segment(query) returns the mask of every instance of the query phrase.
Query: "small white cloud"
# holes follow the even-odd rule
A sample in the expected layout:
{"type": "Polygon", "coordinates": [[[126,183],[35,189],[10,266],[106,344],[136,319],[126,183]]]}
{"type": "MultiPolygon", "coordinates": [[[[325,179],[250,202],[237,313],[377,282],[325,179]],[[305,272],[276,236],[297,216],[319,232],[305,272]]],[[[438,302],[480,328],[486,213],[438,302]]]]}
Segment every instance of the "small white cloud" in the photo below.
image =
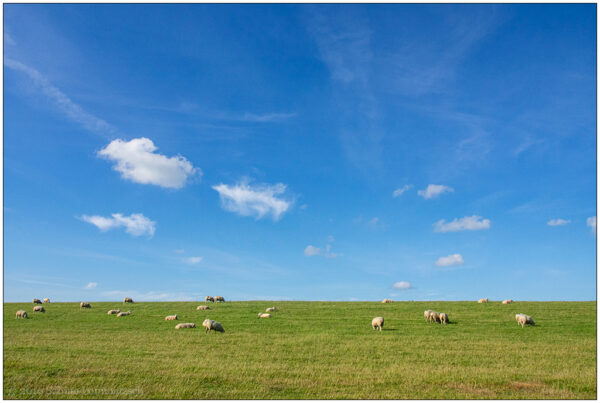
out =
{"type": "Polygon", "coordinates": [[[370,228],[374,229],[377,228],[380,220],[378,217],[373,217],[372,219],[367,222],[367,224],[370,228]]]}
{"type": "Polygon", "coordinates": [[[269,122],[274,122],[286,120],[296,116],[296,113],[269,113],[263,114],[245,113],[241,120],[252,122],[262,122],[260,123],[269,122]]]}
{"type": "Polygon", "coordinates": [[[429,184],[425,190],[419,190],[417,194],[425,199],[430,199],[435,198],[444,193],[455,191],[453,188],[443,185],[429,184]]]}
{"type": "Polygon", "coordinates": [[[95,282],[90,282],[83,288],[86,289],[92,289],[96,288],[98,284],[95,282]]]}
{"type": "Polygon", "coordinates": [[[310,245],[309,245],[305,248],[304,253],[304,255],[307,256],[313,256],[320,255],[321,253],[321,249],[317,247],[310,245]]]}
{"type": "Polygon", "coordinates": [[[440,266],[445,266],[462,265],[464,262],[463,257],[459,254],[454,254],[444,257],[440,257],[435,263],[435,265],[440,266]]]}
{"type": "Polygon", "coordinates": [[[403,193],[412,188],[412,185],[406,185],[401,188],[394,190],[393,194],[392,194],[394,198],[401,196],[403,193]]]}
{"type": "Polygon", "coordinates": [[[221,204],[223,209],[236,213],[243,216],[253,216],[258,219],[270,214],[275,221],[279,220],[284,213],[291,207],[292,202],[276,197],[285,193],[286,185],[280,183],[273,185],[261,185],[251,186],[246,183],[242,182],[235,185],[228,185],[222,184],[211,187],[218,192],[220,196],[221,204]]]}
{"type": "Polygon", "coordinates": [[[392,288],[397,289],[403,290],[412,288],[412,286],[410,282],[405,281],[401,281],[393,284],[392,288]]]}
{"type": "Polygon", "coordinates": [[[596,230],[596,216],[594,216],[592,217],[587,218],[587,226],[589,226],[595,234],[596,230]]]}
{"type": "Polygon", "coordinates": [[[484,219],[480,216],[474,216],[457,219],[455,218],[453,221],[446,223],[445,220],[441,220],[433,224],[435,232],[452,232],[470,230],[478,230],[489,229],[491,222],[489,219],[484,219]]]}
{"type": "Polygon", "coordinates": [[[155,185],[168,188],[178,189],[184,186],[189,177],[195,174],[201,175],[201,170],[194,167],[187,159],[182,156],[169,157],[156,153],[157,148],[149,138],[137,138],[129,141],[125,141],[120,139],[114,140],[103,149],[98,152],[99,156],[116,162],[113,169],[121,173],[122,178],[138,183],[155,185]]]}
{"type": "Polygon", "coordinates": [[[120,213],[112,214],[112,217],[92,216],[84,215],[80,218],[84,221],[94,225],[104,232],[114,228],[124,227],[126,232],[134,236],[138,236],[146,234],[153,237],[155,230],[155,222],[146,217],[142,214],[132,214],[129,216],[124,216],[120,213]]]}
{"type": "Polygon", "coordinates": [[[185,258],[182,258],[182,261],[187,264],[194,265],[200,263],[203,259],[203,257],[189,257],[185,258]]]}
{"type": "Polygon", "coordinates": [[[185,252],[185,250],[183,249],[178,249],[173,251],[175,252],[173,253],[181,254],[185,252]]]}
{"type": "Polygon", "coordinates": [[[552,219],[547,222],[547,225],[550,226],[563,226],[568,224],[572,221],[570,220],[560,219],[560,218],[558,219],[552,219]]]}

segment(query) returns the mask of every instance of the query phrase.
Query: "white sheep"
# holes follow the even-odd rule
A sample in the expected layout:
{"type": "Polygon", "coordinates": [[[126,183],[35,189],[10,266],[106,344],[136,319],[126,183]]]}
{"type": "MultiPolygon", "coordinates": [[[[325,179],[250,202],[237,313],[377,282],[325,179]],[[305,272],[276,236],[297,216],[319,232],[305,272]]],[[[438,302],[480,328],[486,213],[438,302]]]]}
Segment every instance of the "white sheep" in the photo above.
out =
{"type": "Polygon", "coordinates": [[[378,328],[381,332],[384,324],[384,318],[382,317],[375,317],[372,321],[372,326],[373,330],[377,330],[378,328]]]}
{"type": "Polygon", "coordinates": [[[439,313],[435,311],[431,311],[429,317],[429,321],[432,322],[441,323],[440,315],[439,313]]]}
{"type": "Polygon", "coordinates": [[[33,309],[34,312],[45,312],[45,308],[42,306],[35,306],[33,309]]]}
{"type": "Polygon", "coordinates": [[[502,303],[503,304],[509,304],[513,303],[513,300],[511,299],[507,300],[503,300],[502,303]]]}
{"type": "Polygon", "coordinates": [[[117,317],[128,316],[132,313],[129,311],[125,312],[119,312],[117,315],[117,317]]]}
{"type": "Polygon", "coordinates": [[[39,299],[33,299],[33,302],[31,303],[36,304],[42,304],[42,301],[39,299]]]}
{"type": "Polygon", "coordinates": [[[270,312],[277,311],[277,308],[275,307],[270,307],[266,309],[266,312],[270,312]]]}
{"type": "Polygon", "coordinates": [[[120,309],[115,309],[117,310],[110,310],[106,313],[109,315],[117,314],[120,313],[120,309]]]}
{"type": "Polygon", "coordinates": [[[197,326],[193,323],[181,323],[177,325],[176,324],[175,329],[190,328],[194,328],[197,326]]]}
{"type": "Polygon", "coordinates": [[[382,300],[382,303],[391,303],[393,302],[392,299],[386,299],[382,300]]]}
{"type": "Polygon", "coordinates": [[[222,325],[218,322],[209,319],[205,319],[205,320],[202,325],[206,328],[206,333],[210,333],[210,330],[218,331],[223,333],[225,331],[222,325]]]}
{"type": "Polygon", "coordinates": [[[16,318],[23,318],[28,319],[27,312],[23,310],[20,310],[16,312],[16,318]]]}
{"type": "Polygon", "coordinates": [[[43,301],[43,303],[50,303],[50,302],[49,298],[44,298],[43,301]]]}
{"type": "Polygon", "coordinates": [[[179,320],[178,319],[177,315],[170,315],[165,317],[165,321],[175,320],[179,320]]]}
{"type": "Polygon", "coordinates": [[[225,301],[224,297],[220,296],[215,296],[214,298],[214,302],[225,302],[225,301]]]}
{"type": "Polygon", "coordinates": [[[133,298],[127,297],[125,297],[123,302],[126,303],[133,303],[135,302],[131,299],[133,298]]]}
{"type": "Polygon", "coordinates": [[[197,309],[198,310],[209,310],[210,308],[211,307],[204,305],[200,305],[202,306],[198,306],[197,309]]]}
{"type": "Polygon", "coordinates": [[[424,311],[424,317],[426,322],[430,321],[429,320],[429,319],[431,312],[434,312],[431,310],[428,310],[424,311]]]}
{"type": "Polygon", "coordinates": [[[86,302],[81,302],[80,305],[80,309],[85,308],[89,308],[87,309],[91,308],[91,307],[90,303],[86,302]]]}
{"type": "Polygon", "coordinates": [[[441,323],[445,324],[449,323],[449,319],[447,314],[445,313],[440,313],[439,315],[441,322],[441,323]]]}
{"type": "Polygon", "coordinates": [[[521,325],[522,327],[523,328],[525,324],[534,325],[535,325],[535,323],[531,317],[531,316],[525,314],[519,313],[521,314],[516,314],[515,316],[517,323],[521,325]]]}
{"type": "Polygon", "coordinates": [[[205,302],[215,302],[214,298],[211,296],[206,296],[205,298],[205,302]]]}
{"type": "Polygon", "coordinates": [[[271,315],[267,313],[259,313],[258,316],[260,318],[271,318],[271,315]]]}
{"type": "Polygon", "coordinates": [[[484,298],[486,299],[480,299],[479,298],[478,303],[486,303],[488,302],[488,298],[484,298]]]}

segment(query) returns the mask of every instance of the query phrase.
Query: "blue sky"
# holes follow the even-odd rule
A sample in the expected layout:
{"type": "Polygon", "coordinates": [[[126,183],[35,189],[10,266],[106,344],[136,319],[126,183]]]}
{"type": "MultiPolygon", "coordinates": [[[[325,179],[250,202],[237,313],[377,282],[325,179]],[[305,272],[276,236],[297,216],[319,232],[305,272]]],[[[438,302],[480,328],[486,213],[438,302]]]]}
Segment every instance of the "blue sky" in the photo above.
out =
{"type": "Polygon", "coordinates": [[[4,297],[7,302],[47,297],[59,301],[121,300],[125,295],[141,300],[189,300],[217,294],[229,299],[362,300],[472,300],[477,298],[528,300],[592,300],[596,299],[596,5],[8,5],[4,5],[4,297]]]}

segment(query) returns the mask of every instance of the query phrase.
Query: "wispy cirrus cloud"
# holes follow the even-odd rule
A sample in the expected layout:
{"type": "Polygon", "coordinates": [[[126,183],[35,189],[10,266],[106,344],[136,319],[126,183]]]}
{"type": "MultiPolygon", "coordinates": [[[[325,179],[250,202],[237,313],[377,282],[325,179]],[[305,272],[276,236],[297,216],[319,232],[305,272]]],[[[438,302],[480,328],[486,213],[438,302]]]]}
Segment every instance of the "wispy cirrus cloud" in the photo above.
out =
{"type": "Polygon", "coordinates": [[[260,114],[250,113],[246,113],[241,116],[240,120],[251,122],[258,122],[262,123],[273,122],[277,122],[287,120],[292,118],[296,116],[296,113],[268,113],[260,114]]]}
{"type": "Polygon", "coordinates": [[[105,232],[111,229],[123,227],[126,232],[134,236],[140,236],[146,234],[150,236],[150,237],[154,235],[156,223],[143,215],[144,214],[132,214],[128,216],[124,216],[118,212],[109,217],[105,217],[96,215],[91,216],[85,215],[81,216],[82,220],[95,226],[103,232],[105,232]]]}
{"type": "Polygon", "coordinates": [[[571,223],[571,220],[567,220],[558,218],[559,219],[552,219],[547,222],[547,225],[550,226],[563,226],[568,224],[571,223]]]}
{"type": "Polygon", "coordinates": [[[393,198],[396,198],[400,196],[408,190],[412,188],[412,185],[404,185],[403,187],[395,189],[392,194],[393,198]]]}
{"type": "Polygon", "coordinates": [[[55,106],[65,114],[68,118],[82,126],[89,131],[107,137],[116,132],[115,128],[104,120],[93,115],[71,100],[68,96],[55,86],[43,75],[39,71],[16,60],[4,58],[4,66],[12,70],[25,74],[40,91],[49,99],[53,102],[55,106]]]}
{"type": "Polygon", "coordinates": [[[83,288],[88,290],[95,289],[97,287],[98,283],[96,282],[90,282],[83,288]]]}
{"type": "Polygon", "coordinates": [[[483,219],[483,217],[474,215],[474,216],[459,218],[461,219],[455,218],[452,222],[447,222],[443,219],[433,224],[435,232],[453,232],[471,230],[482,230],[490,228],[491,222],[489,219],[483,219]]]}
{"type": "Polygon", "coordinates": [[[243,181],[233,185],[220,184],[211,187],[220,194],[222,208],[228,211],[236,213],[243,216],[252,216],[259,220],[269,214],[274,221],[278,221],[283,215],[292,205],[292,201],[287,200],[282,197],[286,190],[286,185],[279,183],[272,185],[250,185],[243,181]]]}
{"type": "Polygon", "coordinates": [[[196,257],[191,257],[181,258],[182,262],[190,265],[194,265],[199,263],[202,262],[203,258],[204,257],[198,256],[196,257]]]}
{"type": "Polygon", "coordinates": [[[113,169],[121,173],[122,178],[138,183],[155,185],[167,188],[178,189],[183,187],[192,175],[202,175],[201,169],[195,167],[184,157],[179,155],[171,157],[156,153],[157,148],[149,138],[136,138],[129,141],[118,139],[114,140],[98,152],[98,156],[115,162],[113,169]]]}

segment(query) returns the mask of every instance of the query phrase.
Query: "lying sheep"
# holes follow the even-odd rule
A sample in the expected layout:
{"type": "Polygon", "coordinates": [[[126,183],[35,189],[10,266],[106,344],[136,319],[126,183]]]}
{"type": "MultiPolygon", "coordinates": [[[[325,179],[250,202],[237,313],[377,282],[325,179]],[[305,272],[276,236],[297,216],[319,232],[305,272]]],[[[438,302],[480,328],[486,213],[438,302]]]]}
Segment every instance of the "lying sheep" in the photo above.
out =
{"type": "Polygon", "coordinates": [[[107,311],[108,315],[111,315],[120,313],[120,309],[115,309],[117,310],[109,310],[108,313],[107,311]]]}
{"type": "Polygon", "coordinates": [[[486,299],[480,299],[479,298],[478,303],[486,303],[488,302],[488,298],[484,298],[486,299]]]}
{"type": "Polygon", "coordinates": [[[133,298],[125,297],[123,302],[126,303],[133,303],[135,302],[131,299],[133,298]]]}
{"type": "Polygon", "coordinates": [[[224,333],[225,331],[222,325],[218,322],[209,319],[205,319],[205,320],[202,325],[206,328],[206,333],[209,333],[211,329],[212,330],[224,333]]]}
{"type": "Polygon", "coordinates": [[[44,298],[43,301],[43,303],[50,303],[50,302],[49,298],[44,298]]]}
{"type": "Polygon", "coordinates": [[[210,308],[211,307],[204,305],[200,305],[202,306],[198,306],[197,309],[198,310],[209,310],[210,308]]]}
{"type": "Polygon", "coordinates": [[[535,325],[535,323],[531,317],[531,316],[520,313],[521,314],[516,314],[515,316],[517,323],[521,325],[522,327],[523,328],[525,324],[534,325],[535,325]]]}
{"type": "Polygon", "coordinates": [[[16,318],[28,318],[27,313],[27,312],[23,310],[20,310],[16,312],[16,318]]]}
{"type": "Polygon", "coordinates": [[[80,305],[80,309],[85,308],[89,308],[87,309],[91,308],[91,307],[90,303],[86,302],[81,302],[80,305]]]}
{"type": "Polygon", "coordinates": [[[441,323],[440,315],[438,312],[432,311],[431,310],[429,317],[429,321],[432,322],[441,323]]]}
{"type": "Polygon", "coordinates": [[[205,298],[205,302],[215,302],[214,298],[211,296],[206,296],[205,298]]]}
{"type": "Polygon", "coordinates": [[[271,318],[271,315],[267,313],[259,313],[258,316],[260,318],[271,318]]]}
{"type": "Polygon", "coordinates": [[[373,330],[377,330],[378,328],[381,332],[384,324],[384,318],[382,317],[375,317],[372,321],[372,326],[373,330]]]}
{"type": "Polygon", "coordinates": [[[42,304],[42,301],[39,299],[33,299],[33,302],[31,303],[36,304],[42,304]]]}
{"type": "Polygon", "coordinates": [[[266,312],[272,312],[277,310],[277,308],[275,307],[270,307],[266,309],[266,312]]]}
{"type": "Polygon", "coordinates": [[[45,308],[42,306],[35,306],[33,309],[34,312],[45,312],[45,308]]]}
{"type": "Polygon", "coordinates": [[[175,329],[190,328],[194,328],[197,326],[193,323],[181,323],[177,325],[176,324],[175,329]]]}
{"type": "Polygon", "coordinates": [[[125,312],[119,312],[117,315],[117,317],[128,316],[132,313],[129,311],[125,312]]]}
{"type": "Polygon", "coordinates": [[[503,300],[502,303],[503,304],[509,304],[513,303],[513,300],[511,299],[507,300],[503,300]]]}
{"type": "Polygon", "coordinates": [[[179,320],[178,319],[177,315],[170,315],[165,317],[165,321],[175,320],[179,320]]]}
{"type": "Polygon", "coordinates": [[[214,302],[225,302],[224,298],[221,296],[215,296],[214,298],[214,302]]]}
{"type": "Polygon", "coordinates": [[[382,303],[391,303],[393,302],[392,299],[386,299],[382,300],[382,303]]]}
{"type": "Polygon", "coordinates": [[[449,319],[447,314],[445,313],[440,313],[439,316],[442,324],[446,324],[449,323],[449,319]]]}
{"type": "Polygon", "coordinates": [[[430,314],[434,311],[430,310],[426,310],[425,312],[424,310],[424,317],[426,322],[430,321],[429,320],[430,314]]]}

